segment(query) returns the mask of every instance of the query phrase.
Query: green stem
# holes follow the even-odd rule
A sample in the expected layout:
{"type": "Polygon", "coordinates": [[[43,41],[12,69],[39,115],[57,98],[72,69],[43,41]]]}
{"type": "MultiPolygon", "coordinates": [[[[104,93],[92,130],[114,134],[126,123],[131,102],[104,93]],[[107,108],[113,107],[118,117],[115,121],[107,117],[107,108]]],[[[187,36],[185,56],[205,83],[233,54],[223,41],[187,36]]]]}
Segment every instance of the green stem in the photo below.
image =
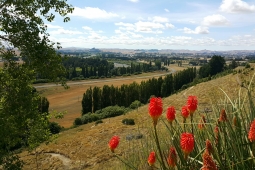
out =
{"type": "Polygon", "coordinates": [[[115,156],[122,162],[130,168],[134,170],[137,170],[137,168],[136,168],[132,165],[129,164],[122,159],[117,155],[114,153],[115,156]]]}
{"type": "Polygon", "coordinates": [[[156,126],[154,126],[155,137],[156,143],[160,156],[162,163],[163,168],[164,170],[167,169],[165,165],[162,152],[160,147],[157,133],[156,126]]]}
{"type": "Polygon", "coordinates": [[[194,136],[193,129],[193,115],[191,115],[191,123],[192,133],[194,136]]]}

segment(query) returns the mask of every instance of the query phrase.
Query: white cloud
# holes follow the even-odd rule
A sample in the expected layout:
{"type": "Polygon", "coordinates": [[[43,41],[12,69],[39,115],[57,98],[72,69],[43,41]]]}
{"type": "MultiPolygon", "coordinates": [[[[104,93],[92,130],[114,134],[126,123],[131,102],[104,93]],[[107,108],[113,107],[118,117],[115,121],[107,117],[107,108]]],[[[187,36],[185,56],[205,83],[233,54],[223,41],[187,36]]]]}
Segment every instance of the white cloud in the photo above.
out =
{"type": "Polygon", "coordinates": [[[149,28],[152,29],[161,29],[159,28],[163,29],[164,27],[165,26],[159,23],[149,22],[138,21],[140,22],[136,22],[135,24],[138,30],[141,29],[149,28]]]}
{"type": "Polygon", "coordinates": [[[241,0],[223,0],[223,1],[220,7],[220,10],[224,12],[233,13],[248,13],[255,12],[255,5],[250,5],[247,3],[241,0]]]}
{"type": "Polygon", "coordinates": [[[215,15],[211,15],[206,17],[205,16],[202,22],[203,25],[210,26],[223,26],[228,24],[228,20],[223,16],[218,14],[213,14],[215,15]]]}
{"type": "Polygon", "coordinates": [[[128,1],[136,3],[137,2],[139,2],[139,0],[128,0],[128,1]]]}
{"type": "Polygon", "coordinates": [[[79,31],[67,30],[60,28],[62,29],[60,29],[53,31],[48,32],[53,35],[56,34],[61,34],[74,35],[83,34],[83,33],[79,31]]]}
{"type": "Polygon", "coordinates": [[[108,19],[112,18],[119,17],[117,14],[110,12],[108,12],[104,10],[98,8],[88,7],[83,8],[75,7],[74,11],[69,15],[76,16],[77,16],[89,19],[108,19]]]}
{"type": "Polygon", "coordinates": [[[135,31],[137,32],[148,33],[152,33],[159,34],[164,33],[160,30],[158,29],[164,29],[164,25],[163,25],[159,23],[149,22],[144,22],[140,21],[135,23],[136,29],[135,31]]]}
{"type": "Polygon", "coordinates": [[[183,29],[179,29],[182,31],[187,34],[209,34],[209,32],[208,27],[205,27],[199,26],[194,29],[196,30],[193,30],[189,28],[185,27],[183,29]]]}
{"type": "Polygon", "coordinates": [[[87,31],[92,31],[92,28],[87,26],[85,26],[81,27],[87,31]]]}
{"type": "MultiPolygon", "coordinates": [[[[138,32],[147,33],[152,33],[159,34],[164,33],[159,29],[164,29],[165,27],[164,25],[160,23],[148,22],[139,21],[133,24],[129,23],[118,22],[120,23],[115,23],[116,26],[120,26],[119,29],[122,30],[138,32]]],[[[170,26],[169,24],[168,26],[170,26]]]]}
{"type": "Polygon", "coordinates": [[[48,27],[46,28],[59,29],[63,28],[63,27],[56,25],[48,24],[44,24],[48,27]]]}
{"type": "Polygon", "coordinates": [[[171,12],[167,9],[164,9],[166,13],[167,12],[171,12]]]}
{"type": "Polygon", "coordinates": [[[151,22],[160,23],[165,23],[169,21],[168,18],[157,16],[152,17],[154,18],[150,18],[148,19],[153,21],[151,22]]]}
{"type": "Polygon", "coordinates": [[[170,29],[175,27],[173,24],[167,23],[165,24],[166,28],[170,28],[170,29]]]}

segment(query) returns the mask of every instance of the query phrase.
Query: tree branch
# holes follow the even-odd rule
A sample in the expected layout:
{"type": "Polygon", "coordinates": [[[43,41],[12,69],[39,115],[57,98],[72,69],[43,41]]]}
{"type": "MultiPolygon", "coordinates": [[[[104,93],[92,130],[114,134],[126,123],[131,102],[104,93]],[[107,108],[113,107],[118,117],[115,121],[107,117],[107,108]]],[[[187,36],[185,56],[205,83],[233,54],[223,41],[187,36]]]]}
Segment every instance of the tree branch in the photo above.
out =
{"type": "Polygon", "coordinates": [[[7,0],[2,4],[0,5],[0,9],[1,9],[9,2],[7,0]]]}
{"type": "Polygon", "coordinates": [[[0,34],[0,39],[7,41],[12,41],[10,39],[1,35],[0,34]]]}

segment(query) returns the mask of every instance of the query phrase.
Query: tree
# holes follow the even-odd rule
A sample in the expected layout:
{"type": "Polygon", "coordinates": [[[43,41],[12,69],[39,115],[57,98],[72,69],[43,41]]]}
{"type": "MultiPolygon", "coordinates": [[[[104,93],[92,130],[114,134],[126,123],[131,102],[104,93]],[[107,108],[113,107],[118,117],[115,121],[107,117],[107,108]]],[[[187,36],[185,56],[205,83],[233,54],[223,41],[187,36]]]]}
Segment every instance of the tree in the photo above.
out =
{"type": "MultiPolygon", "coordinates": [[[[0,32],[0,41],[1,45],[0,54],[5,62],[4,67],[0,69],[0,136],[3,137],[0,141],[0,163],[4,169],[21,169],[22,165],[18,157],[11,153],[14,147],[25,144],[31,149],[35,148],[43,141],[47,140],[49,137],[48,121],[47,117],[39,113],[38,106],[38,101],[39,95],[33,92],[32,82],[35,80],[37,73],[53,81],[63,80],[62,77],[66,76],[64,66],[61,64],[62,60],[60,54],[56,53],[56,48],[60,48],[60,43],[56,44],[50,41],[47,31],[47,27],[43,20],[51,22],[56,16],[50,11],[54,11],[64,17],[64,23],[71,19],[65,16],[73,10],[72,6],[66,3],[66,0],[56,0],[52,1],[44,0],[32,0],[20,1],[6,0],[0,2],[0,21],[1,25],[0,32]],[[18,64],[14,57],[17,49],[25,62],[22,65],[18,64]]],[[[62,81],[63,85],[66,84],[62,81]]]]}
{"type": "Polygon", "coordinates": [[[210,75],[214,75],[218,73],[223,71],[225,66],[226,65],[225,60],[224,58],[220,56],[214,55],[209,62],[210,70],[210,75]]]}

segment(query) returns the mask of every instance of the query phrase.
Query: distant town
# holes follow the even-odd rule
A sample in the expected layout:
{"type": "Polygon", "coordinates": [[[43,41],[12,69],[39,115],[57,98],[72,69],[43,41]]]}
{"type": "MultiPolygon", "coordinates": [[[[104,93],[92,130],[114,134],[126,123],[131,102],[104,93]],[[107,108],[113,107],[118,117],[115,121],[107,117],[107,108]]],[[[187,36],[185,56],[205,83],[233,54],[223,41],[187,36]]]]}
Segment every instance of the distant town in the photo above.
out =
{"type": "Polygon", "coordinates": [[[206,49],[198,51],[194,50],[178,49],[179,50],[171,49],[160,49],[162,50],[156,49],[120,49],[116,48],[108,49],[101,48],[103,49],[94,48],[88,49],[90,48],[84,48],[70,47],[68,48],[63,48],[59,50],[59,52],[65,55],[76,56],[84,57],[95,56],[101,54],[103,58],[104,56],[106,57],[109,55],[114,54],[115,57],[168,57],[192,57],[190,58],[199,57],[209,57],[214,55],[218,55],[222,56],[226,58],[236,58],[255,57],[255,50],[242,50],[220,51],[216,51],[206,50],[206,49]]]}

